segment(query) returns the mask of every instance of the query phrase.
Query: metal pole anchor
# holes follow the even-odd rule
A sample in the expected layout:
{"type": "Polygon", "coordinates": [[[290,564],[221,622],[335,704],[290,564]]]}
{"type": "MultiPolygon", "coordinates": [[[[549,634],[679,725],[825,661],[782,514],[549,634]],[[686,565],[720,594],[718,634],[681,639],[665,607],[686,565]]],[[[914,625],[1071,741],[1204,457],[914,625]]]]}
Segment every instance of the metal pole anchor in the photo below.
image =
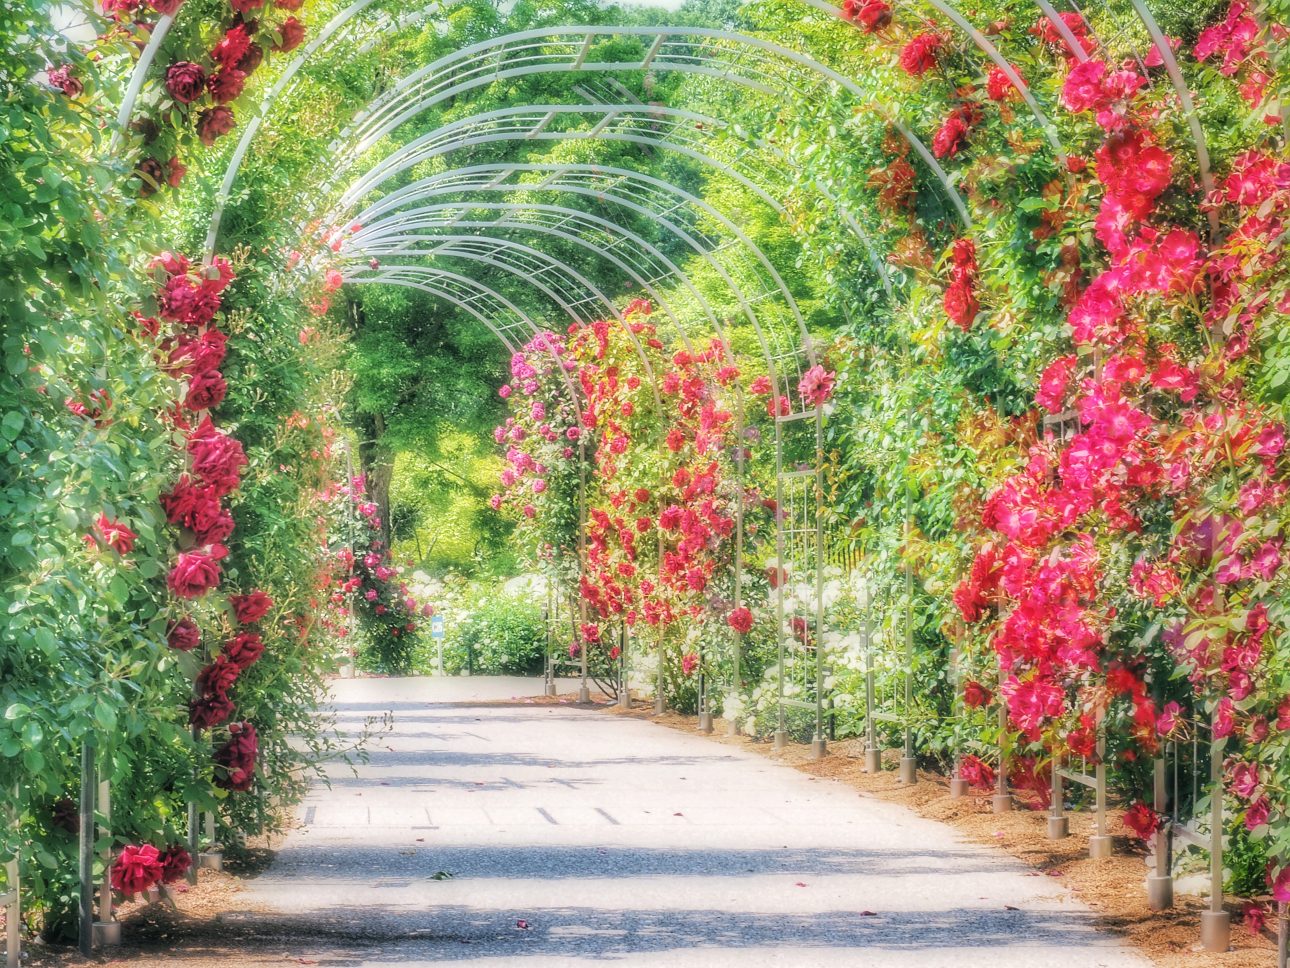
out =
{"type": "Polygon", "coordinates": [[[116,946],[121,944],[121,923],[114,918],[111,879],[111,868],[113,857],[111,842],[111,802],[110,781],[102,780],[98,786],[99,815],[102,819],[104,829],[103,834],[109,841],[101,853],[104,866],[103,879],[100,888],[98,917],[93,926],[93,943],[97,946],[116,946]]]}
{"type": "Polygon", "coordinates": [[[1051,796],[1050,809],[1047,824],[1047,834],[1049,840],[1062,840],[1069,836],[1069,820],[1064,811],[1064,787],[1062,771],[1063,765],[1061,755],[1055,753],[1052,763],[1051,796]]]}
{"type": "MultiPolygon", "coordinates": [[[[1170,826],[1167,820],[1160,824],[1154,836],[1155,871],[1147,876],[1147,891],[1149,907],[1154,911],[1162,911],[1174,907],[1174,884],[1170,868],[1170,826]]],[[[1166,762],[1162,756],[1153,761],[1153,808],[1158,816],[1163,816],[1167,807],[1166,762]]]]}
{"type": "Polygon", "coordinates": [[[1231,929],[1229,913],[1224,909],[1223,898],[1223,763],[1223,742],[1213,737],[1211,723],[1210,773],[1211,787],[1210,850],[1210,870],[1211,876],[1209,909],[1201,913],[1201,944],[1205,950],[1213,952],[1226,951],[1230,945],[1231,929]]]}

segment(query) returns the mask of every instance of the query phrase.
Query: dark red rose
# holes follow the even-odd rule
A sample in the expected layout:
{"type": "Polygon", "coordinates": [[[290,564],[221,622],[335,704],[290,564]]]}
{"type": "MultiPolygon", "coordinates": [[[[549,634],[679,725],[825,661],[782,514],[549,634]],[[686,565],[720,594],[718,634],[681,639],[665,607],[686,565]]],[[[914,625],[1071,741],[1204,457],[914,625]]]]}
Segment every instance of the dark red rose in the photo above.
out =
{"type": "Polygon", "coordinates": [[[281,37],[281,42],[274,45],[273,50],[281,52],[290,52],[299,46],[304,40],[306,32],[305,26],[295,17],[291,15],[282,23],[279,29],[281,37]]]}
{"type": "Polygon", "coordinates": [[[230,513],[221,506],[217,498],[212,498],[196,505],[186,525],[194,534],[195,540],[201,544],[221,543],[231,535],[235,527],[235,523],[230,513]]]}
{"type": "Polygon", "coordinates": [[[54,802],[51,813],[51,824],[55,827],[73,835],[78,834],[80,829],[79,806],[74,800],[64,797],[54,802]]]}
{"type": "Polygon", "coordinates": [[[48,82],[51,86],[60,90],[65,95],[69,97],[76,97],[83,93],[83,83],[71,73],[73,69],[70,64],[47,70],[47,76],[48,82]]]}
{"type": "Polygon", "coordinates": [[[219,310],[221,302],[219,295],[184,275],[176,275],[169,279],[157,296],[160,315],[166,320],[189,326],[199,326],[207,324],[219,310]]]}
{"type": "Polygon", "coordinates": [[[234,610],[235,616],[239,624],[245,625],[261,620],[272,606],[272,599],[262,591],[255,590],[247,594],[230,596],[229,600],[234,610]]]}
{"type": "Polygon", "coordinates": [[[197,698],[190,702],[190,724],[199,729],[210,729],[226,721],[233,713],[235,708],[232,702],[227,696],[213,695],[197,698]]]}
{"type": "Polygon", "coordinates": [[[259,634],[246,632],[239,634],[229,643],[224,647],[223,654],[232,662],[244,670],[258,660],[264,652],[265,644],[259,634]]]}
{"type": "Polygon", "coordinates": [[[142,160],[136,168],[136,175],[140,178],[139,196],[143,198],[150,197],[166,183],[166,175],[164,167],[158,160],[149,157],[142,160]]]}
{"type": "Polygon", "coordinates": [[[190,377],[217,369],[222,365],[227,353],[226,347],[227,335],[221,331],[210,328],[195,339],[185,339],[180,341],[171,352],[168,360],[169,364],[190,377]]]}
{"type": "Polygon", "coordinates": [[[251,38],[245,24],[238,24],[226,32],[225,36],[218,42],[211,52],[211,59],[225,67],[239,67],[238,63],[252,45],[251,38]]]}
{"type": "Polygon", "coordinates": [[[165,88],[175,100],[183,104],[189,104],[201,96],[206,89],[207,80],[205,70],[196,63],[182,61],[171,65],[166,71],[165,80],[165,88]]]}
{"type": "Polygon", "coordinates": [[[230,739],[215,752],[214,761],[221,770],[217,770],[215,781],[216,785],[228,790],[244,792],[250,790],[253,784],[258,754],[258,741],[255,727],[248,722],[229,725],[230,739]]]}
{"type": "Polygon", "coordinates": [[[201,634],[199,627],[190,617],[183,617],[171,625],[167,634],[167,642],[169,647],[178,651],[188,652],[193,650],[200,644],[201,634]]]}
{"type": "Polygon", "coordinates": [[[232,131],[237,124],[231,109],[224,105],[219,105],[202,112],[198,119],[197,128],[199,137],[203,144],[209,147],[217,140],[232,131]]]}
{"type": "Polygon", "coordinates": [[[150,4],[156,12],[164,16],[175,16],[185,0],[149,0],[150,4]]]}
{"type": "Polygon", "coordinates": [[[184,406],[193,411],[207,410],[216,406],[224,400],[227,390],[227,384],[218,370],[208,370],[193,377],[189,384],[189,388],[184,400],[184,406]]]}
{"type": "Polygon", "coordinates": [[[165,884],[175,883],[187,873],[192,864],[191,856],[181,844],[173,844],[160,854],[160,858],[162,866],[161,882],[165,884]]]}
{"type": "Polygon", "coordinates": [[[112,866],[110,879],[112,888],[123,895],[130,896],[146,891],[157,884],[163,876],[163,866],[159,851],[151,845],[132,846],[125,846],[112,866]]]}
{"type": "Polygon", "coordinates": [[[225,104],[238,98],[244,89],[247,74],[235,68],[225,68],[210,77],[208,84],[208,88],[213,98],[217,104],[225,104]]]}
{"type": "Polygon", "coordinates": [[[180,185],[187,170],[186,166],[181,163],[177,157],[172,157],[167,164],[167,182],[171,188],[175,188],[180,185]]]}
{"type": "Polygon", "coordinates": [[[218,584],[221,576],[219,561],[227,552],[219,545],[213,545],[204,549],[180,553],[168,577],[168,586],[176,596],[185,599],[192,599],[200,597],[218,584]]]}
{"type": "Polygon", "coordinates": [[[224,496],[237,488],[240,483],[240,470],[247,462],[241,443],[232,437],[217,430],[208,415],[189,438],[187,449],[192,461],[192,469],[206,485],[218,496],[224,496]]]}
{"type": "Polygon", "coordinates": [[[293,12],[299,10],[303,4],[303,0],[275,0],[274,4],[276,8],[293,12]]]}
{"type": "Polygon", "coordinates": [[[234,66],[248,76],[255,72],[263,61],[265,50],[260,44],[253,43],[234,66]]]}
{"type": "Polygon", "coordinates": [[[993,698],[992,693],[980,683],[973,680],[966,683],[963,690],[963,696],[965,705],[971,708],[979,708],[988,704],[993,698]]]}
{"type": "Polygon", "coordinates": [[[222,654],[200,671],[195,681],[197,692],[204,697],[219,696],[227,696],[229,690],[236,681],[241,671],[241,667],[226,656],[222,654]]]}

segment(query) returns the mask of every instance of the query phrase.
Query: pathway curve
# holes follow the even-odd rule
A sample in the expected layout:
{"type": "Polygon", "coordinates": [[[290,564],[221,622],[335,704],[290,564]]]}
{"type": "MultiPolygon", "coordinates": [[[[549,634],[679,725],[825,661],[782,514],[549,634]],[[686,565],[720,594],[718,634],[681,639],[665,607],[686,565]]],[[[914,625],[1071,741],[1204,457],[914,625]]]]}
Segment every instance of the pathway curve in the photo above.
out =
{"type": "Polygon", "coordinates": [[[225,924],[246,946],[244,965],[301,963],[354,966],[401,966],[443,963],[536,968],[590,964],[711,968],[777,966],[845,968],[1147,968],[1147,960],[1093,927],[1091,914],[1048,878],[1036,877],[998,851],[968,843],[947,827],[749,753],[644,721],[576,707],[515,702],[480,703],[532,693],[534,683],[521,680],[421,680],[347,680],[336,684],[336,705],[345,725],[357,729],[365,717],[392,709],[396,722],[357,777],[337,775],[301,806],[304,827],[290,836],[270,868],[240,895],[264,912],[225,915],[225,924]]]}

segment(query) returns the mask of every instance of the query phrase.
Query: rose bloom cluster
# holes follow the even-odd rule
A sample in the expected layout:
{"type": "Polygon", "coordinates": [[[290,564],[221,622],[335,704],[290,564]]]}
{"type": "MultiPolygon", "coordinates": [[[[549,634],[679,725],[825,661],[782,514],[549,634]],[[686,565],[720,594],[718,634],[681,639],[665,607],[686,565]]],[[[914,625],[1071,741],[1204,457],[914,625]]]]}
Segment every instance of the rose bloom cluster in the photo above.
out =
{"type": "Polygon", "coordinates": [[[149,844],[125,846],[114,860],[110,872],[110,882],[113,890],[122,895],[129,897],[145,892],[161,884],[171,884],[182,878],[191,866],[192,860],[187,850],[181,845],[176,844],[161,850],[149,844]]]}
{"type": "MultiPolygon", "coordinates": [[[[304,0],[229,0],[227,17],[213,46],[200,57],[174,61],[165,67],[161,83],[169,102],[166,106],[194,119],[195,132],[206,147],[234,130],[236,123],[233,104],[242,94],[249,77],[259,68],[268,52],[286,53],[298,48],[305,40],[306,28],[294,14],[301,9],[304,0]]],[[[187,170],[177,157],[162,149],[169,142],[160,136],[165,125],[151,120],[142,123],[147,153],[136,168],[142,196],[152,195],[164,186],[178,187],[187,170]]],[[[176,16],[184,0],[103,0],[104,12],[119,22],[135,21],[147,6],[163,16],[176,16]]],[[[79,81],[61,74],[50,80],[67,93],[79,93],[79,81]]]]}
{"type": "MultiPolygon", "coordinates": [[[[1094,228],[1108,259],[1068,307],[1069,331],[1078,351],[1055,359],[1041,375],[1036,403],[1065,422],[1070,433],[1036,442],[1024,467],[1001,483],[985,502],[981,521],[988,534],[953,598],[966,623],[987,623],[1003,676],[1000,693],[1015,729],[1055,750],[1091,756],[1105,716],[1122,714],[1126,725],[1117,739],[1125,757],[1155,754],[1163,739],[1186,734],[1189,717],[1209,722],[1216,738],[1227,740],[1226,788],[1241,806],[1244,825],[1254,832],[1274,819],[1275,763],[1290,724],[1290,699],[1272,665],[1275,589],[1284,579],[1282,525],[1276,512],[1286,496],[1285,429],[1251,398],[1247,386],[1261,331],[1290,308],[1275,281],[1281,268],[1276,247],[1290,213],[1290,166],[1270,152],[1250,151],[1236,157],[1204,204],[1227,228],[1224,241],[1209,248],[1192,228],[1163,221],[1160,202],[1172,186],[1174,158],[1155,136],[1156,112],[1144,101],[1145,79],[1132,68],[1070,59],[1062,100],[1069,111],[1088,116],[1101,131],[1091,170],[1102,197],[1094,228]],[[1108,571],[1128,556],[1127,592],[1162,620],[1161,644],[1193,687],[1167,703],[1152,697],[1143,677],[1146,656],[1136,644],[1123,645],[1108,571]],[[1163,542],[1145,526],[1164,510],[1173,518],[1173,534],[1163,542]]],[[[1201,35],[1198,59],[1234,50],[1235,74],[1254,56],[1243,4],[1237,3],[1224,22],[1201,35]]],[[[1127,827],[1144,838],[1154,834],[1160,819],[1141,802],[1126,815],[1127,827]]],[[[1269,875],[1275,889],[1290,898],[1290,871],[1276,863],[1269,875]]]]}
{"type": "Polygon", "coordinates": [[[394,563],[382,536],[382,523],[377,505],[368,498],[365,476],[358,475],[334,489],[334,498],[341,503],[341,514],[356,519],[359,531],[350,537],[354,544],[335,551],[331,604],[338,610],[347,610],[346,603],[352,595],[357,606],[371,618],[373,626],[382,634],[398,640],[417,631],[419,614],[431,615],[430,606],[420,606],[401,577],[404,569],[394,563]]]}
{"type": "Polygon", "coordinates": [[[499,395],[508,403],[509,415],[505,422],[494,430],[494,440],[505,452],[506,466],[500,476],[500,490],[490,498],[490,506],[495,510],[510,508],[524,521],[536,521],[540,511],[553,495],[553,475],[572,466],[582,433],[579,414],[570,399],[569,388],[576,379],[577,363],[571,356],[563,338],[549,330],[538,334],[513,355],[510,364],[511,379],[499,389],[499,395]]]}

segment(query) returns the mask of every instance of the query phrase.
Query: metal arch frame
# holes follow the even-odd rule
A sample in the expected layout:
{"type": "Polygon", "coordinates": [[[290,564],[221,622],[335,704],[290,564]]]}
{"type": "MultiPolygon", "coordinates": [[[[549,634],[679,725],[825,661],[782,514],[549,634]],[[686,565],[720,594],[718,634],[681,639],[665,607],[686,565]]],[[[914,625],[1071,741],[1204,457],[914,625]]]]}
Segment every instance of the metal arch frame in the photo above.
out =
{"type": "Polygon", "coordinates": [[[426,256],[431,257],[457,258],[476,262],[506,271],[530,280],[534,286],[556,303],[576,322],[589,322],[576,308],[594,302],[603,307],[607,313],[617,319],[621,319],[621,314],[608,296],[578,271],[557,261],[540,250],[509,239],[486,236],[462,234],[438,237],[441,245],[426,256]],[[580,285],[588,293],[579,298],[567,291],[559,292],[540,278],[553,271],[564,274],[560,282],[580,285]],[[482,244],[486,251],[470,251],[476,244],[482,244]],[[532,260],[526,264],[520,260],[524,257],[532,260]],[[508,258],[513,253],[517,258],[508,258]]]}
{"type": "MultiPolygon", "coordinates": [[[[567,165],[504,165],[507,173],[530,171],[562,173],[579,172],[633,178],[674,194],[686,204],[691,204],[721,224],[729,235],[738,240],[766,271],[797,323],[804,342],[804,348],[811,365],[817,363],[813,345],[798,307],[782,278],[761,249],[740,229],[723,214],[696,197],[659,179],[612,167],[567,165]]],[[[572,193],[612,202],[655,221],[701,256],[708,252],[689,232],[667,219],[666,215],[640,203],[637,198],[627,197],[602,189],[595,190],[580,186],[547,184],[542,190],[572,193]]],[[[350,237],[357,245],[377,238],[427,209],[413,209],[361,228],[350,237]]],[[[740,297],[769,363],[775,357],[748,299],[740,297]]],[[[468,187],[454,186],[453,191],[514,191],[518,187],[491,179],[483,184],[468,187]]],[[[721,264],[709,259],[710,264],[738,296],[740,289],[721,264]]],[[[410,200],[436,197],[433,191],[435,176],[431,176],[426,185],[411,196],[410,200]]],[[[552,210],[550,206],[510,203],[499,203],[505,211],[532,209],[552,210]]],[[[498,166],[475,166],[461,171],[497,174],[498,166]]],[[[583,214],[555,207],[563,213],[583,214]]],[[[475,205],[479,208],[493,208],[489,205],[475,205]]],[[[773,366],[770,374],[776,379],[773,366]]]]}
{"type": "MultiPolygon", "coordinates": [[[[686,37],[731,42],[758,53],[777,63],[786,61],[815,75],[819,80],[831,82],[863,102],[872,102],[871,95],[856,83],[807,55],[769,41],[737,32],[709,28],[641,27],[556,27],[517,32],[465,47],[405,76],[400,82],[371,102],[331,144],[332,149],[350,139],[345,158],[332,168],[336,175],[347,170],[355,159],[400,123],[443,101],[498,80],[549,73],[566,73],[604,71],[672,70],[706,75],[771,96],[783,90],[729,71],[731,63],[701,50],[680,60],[669,60],[663,50],[668,37],[686,37]],[[397,106],[404,91],[438,71],[454,70],[453,77],[460,77],[461,60],[477,56],[481,63],[496,56],[498,63],[492,70],[452,84],[379,122],[370,133],[361,132],[390,107],[397,106]],[[569,49],[570,60],[501,69],[501,50],[504,44],[543,39],[549,43],[530,45],[535,48],[548,46],[553,37],[576,36],[584,41],[579,49],[569,49]],[[595,37],[654,37],[651,47],[642,60],[627,62],[595,62],[586,60],[595,37]]],[[[887,118],[938,179],[965,226],[972,223],[964,201],[942,167],[924,143],[898,119],[887,118]]],[[[335,178],[327,180],[320,189],[324,193],[335,184],[335,178]]]]}
{"type": "MultiPolygon", "coordinates": [[[[509,140],[588,140],[592,138],[641,144],[657,150],[676,151],[740,182],[781,215],[785,207],[770,191],[736,166],[689,145],[674,141],[651,130],[658,116],[676,120],[671,131],[702,130],[711,137],[729,128],[723,121],[697,112],[662,106],[619,107],[611,105],[587,104],[583,105],[538,105],[494,110],[455,121],[402,147],[398,153],[399,166],[389,173],[396,174],[426,160],[474,145],[509,140]],[[575,129],[552,131],[547,125],[554,115],[606,115],[589,130],[575,129]],[[531,116],[538,118],[532,127],[517,126],[484,134],[473,133],[478,125],[531,116]],[[618,131],[614,122],[638,114],[650,117],[651,123],[641,130],[618,131]],[[444,141],[460,128],[466,136],[444,141]],[[679,123],[697,126],[688,129],[679,123]]],[[[894,295],[890,275],[876,251],[874,241],[851,212],[822,184],[813,185],[863,244],[870,264],[889,296],[894,295]]],[[[391,200],[403,195],[412,186],[402,186],[362,212],[361,219],[382,212],[391,200]]],[[[759,138],[752,143],[784,163],[788,159],[783,150],[759,138]]],[[[396,157],[392,155],[382,160],[381,166],[388,166],[396,157]]],[[[374,169],[363,177],[370,180],[374,169]]]]}

